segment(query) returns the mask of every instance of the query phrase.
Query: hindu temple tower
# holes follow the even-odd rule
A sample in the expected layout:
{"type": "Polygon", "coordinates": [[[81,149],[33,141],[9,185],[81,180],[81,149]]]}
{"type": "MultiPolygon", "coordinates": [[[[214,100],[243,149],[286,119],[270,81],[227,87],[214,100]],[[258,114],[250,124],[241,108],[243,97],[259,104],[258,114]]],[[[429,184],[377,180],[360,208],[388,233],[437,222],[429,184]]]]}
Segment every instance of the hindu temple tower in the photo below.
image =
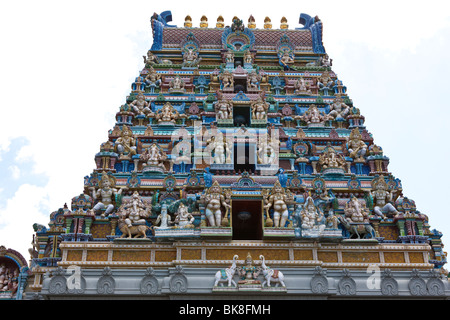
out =
{"type": "Polygon", "coordinates": [[[450,292],[440,232],[432,227],[432,215],[421,213],[413,199],[408,198],[399,178],[389,171],[390,160],[365,126],[364,107],[356,105],[348,95],[345,83],[332,69],[332,62],[322,42],[323,26],[320,18],[301,13],[298,26],[293,28],[284,17],[276,26],[267,16],[259,27],[252,15],[246,21],[236,17],[226,23],[220,15],[214,23],[204,16],[196,26],[188,15],[183,26],[171,25],[171,12],[167,11],[150,17],[153,42],[149,51],[144,53],[144,63],[122,104],[117,107],[116,122],[94,156],[94,168],[84,179],[84,188],[70,203],[50,214],[49,226],[35,224],[28,285],[23,296],[27,299],[94,298],[112,298],[182,299],[187,298],[216,299],[281,296],[285,299],[317,298],[447,298],[450,292]]]}

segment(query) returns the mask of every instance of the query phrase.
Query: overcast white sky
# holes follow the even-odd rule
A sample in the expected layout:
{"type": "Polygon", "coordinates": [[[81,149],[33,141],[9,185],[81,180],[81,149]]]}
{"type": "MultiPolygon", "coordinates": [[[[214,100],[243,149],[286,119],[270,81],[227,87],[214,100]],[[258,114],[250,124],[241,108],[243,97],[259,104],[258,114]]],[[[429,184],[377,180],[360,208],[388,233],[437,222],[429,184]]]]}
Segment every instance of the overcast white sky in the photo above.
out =
{"type": "Polygon", "coordinates": [[[116,113],[130,91],[132,82],[144,65],[142,57],[152,45],[150,18],[153,13],[171,10],[174,20],[171,24],[182,26],[186,15],[192,15],[194,26],[198,26],[202,14],[206,15],[212,27],[220,14],[228,25],[235,14],[246,22],[251,13],[262,28],[264,17],[269,16],[276,29],[282,16],[287,17],[290,28],[300,27],[298,21],[300,13],[319,16],[324,24],[324,45],[333,62],[333,69],[348,88],[348,94],[366,118],[366,127],[391,161],[389,170],[402,181],[405,196],[414,199],[419,210],[429,216],[432,229],[436,228],[444,233],[444,243],[450,242],[450,222],[447,198],[450,194],[449,152],[450,110],[447,102],[450,40],[450,5],[448,1],[429,0],[424,6],[422,1],[304,1],[231,1],[223,2],[201,1],[84,1],[1,1],[0,6],[0,100],[2,114],[0,118],[0,244],[18,251],[27,259],[35,222],[48,225],[50,213],[61,207],[83,191],[83,177],[90,174],[95,166],[94,157],[101,143],[107,140],[107,132],[114,126],[116,113]]]}

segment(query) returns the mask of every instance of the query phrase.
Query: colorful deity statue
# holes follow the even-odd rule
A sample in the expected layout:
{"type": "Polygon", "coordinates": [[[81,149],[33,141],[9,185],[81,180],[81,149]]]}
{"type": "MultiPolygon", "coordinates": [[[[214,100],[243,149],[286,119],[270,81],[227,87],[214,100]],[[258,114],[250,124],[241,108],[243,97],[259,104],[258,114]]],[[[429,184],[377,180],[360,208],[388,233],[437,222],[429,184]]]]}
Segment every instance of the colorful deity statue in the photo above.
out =
{"type": "Polygon", "coordinates": [[[249,65],[253,63],[253,57],[250,51],[248,50],[246,50],[244,54],[244,66],[245,64],[249,64],[249,65]]]}
{"type": "Polygon", "coordinates": [[[151,111],[149,103],[145,100],[145,97],[143,93],[139,92],[136,98],[133,102],[129,103],[133,111],[136,115],[146,115],[150,113],[151,111]]]}
{"type": "Polygon", "coordinates": [[[324,71],[321,75],[317,80],[317,84],[319,91],[321,91],[324,95],[328,95],[330,90],[331,91],[332,91],[334,86],[334,82],[330,75],[328,71],[324,71]]]}
{"type": "Polygon", "coordinates": [[[188,207],[186,206],[182,203],[181,202],[176,213],[175,214],[175,218],[174,223],[176,227],[181,228],[193,228],[194,226],[193,224],[195,220],[194,216],[188,211],[188,207]]]}
{"type": "Polygon", "coordinates": [[[216,118],[218,120],[223,120],[232,119],[233,115],[233,102],[230,100],[226,100],[222,99],[224,100],[220,100],[215,104],[216,118]]]}
{"type": "Polygon", "coordinates": [[[152,205],[148,201],[144,201],[140,195],[139,192],[135,191],[130,199],[124,200],[118,210],[118,214],[119,218],[123,219],[126,225],[130,228],[134,225],[146,224],[146,219],[150,217],[152,205]]]}
{"type": "Polygon", "coordinates": [[[232,73],[230,71],[226,70],[221,74],[220,73],[219,78],[222,82],[222,89],[225,91],[233,91],[234,89],[234,77],[232,73]]]}
{"type": "Polygon", "coordinates": [[[260,139],[259,143],[258,144],[257,156],[258,164],[263,164],[267,165],[270,164],[270,165],[278,163],[279,149],[279,145],[276,141],[272,142],[271,139],[260,139]]]}
{"type": "Polygon", "coordinates": [[[155,229],[167,229],[171,227],[172,223],[172,219],[169,213],[168,214],[168,209],[167,204],[163,203],[161,206],[161,211],[157,218],[155,222],[155,229]]]}
{"type": "Polygon", "coordinates": [[[256,73],[256,71],[252,71],[248,74],[247,79],[247,89],[250,91],[254,91],[259,89],[259,84],[261,80],[261,76],[256,73]]]}
{"type": "Polygon", "coordinates": [[[346,146],[349,153],[349,156],[354,159],[363,160],[367,152],[367,146],[362,139],[362,136],[359,131],[358,128],[354,128],[351,132],[347,140],[346,146]]]}
{"type": "Polygon", "coordinates": [[[303,77],[299,77],[301,78],[298,78],[294,85],[294,89],[295,89],[294,93],[297,95],[311,95],[312,93],[309,87],[303,77]]]}
{"type": "Polygon", "coordinates": [[[159,87],[161,83],[161,75],[156,72],[152,66],[151,65],[149,69],[148,67],[148,73],[146,77],[145,76],[145,81],[148,87],[150,87],[150,92],[153,93],[154,93],[155,88],[159,88],[159,87]]]}
{"type": "Polygon", "coordinates": [[[202,59],[199,55],[197,51],[191,48],[187,48],[184,52],[183,56],[183,60],[182,67],[197,67],[200,62],[202,59]]]}
{"type": "Polygon", "coordinates": [[[119,189],[115,188],[115,178],[103,172],[101,179],[99,182],[99,187],[96,191],[94,187],[89,188],[92,190],[92,196],[94,200],[98,200],[97,204],[93,208],[94,212],[97,212],[101,210],[104,210],[101,215],[103,217],[107,216],[115,209],[114,203],[117,198],[121,196],[122,192],[126,187],[119,189]]]}
{"type": "Polygon", "coordinates": [[[374,204],[374,208],[373,210],[375,214],[383,219],[387,219],[386,215],[393,216],[397,215],[398,213],[397,209],[393,205],[392,203],[394,200],[393,190],[389,190],[389,188],[383,176],[382,175],[372,181],[372,189],[370,193],[373,199],[374,204]]]}
{"type": "Polygon", "coordinates": [[[154,143],[152,145],[145,150],[144,151],[140,156],[140,160],[145,162],[144,165],[145,169],[144,171],[150,170],[152,169],[156,169],[159,171],[165,171],[164,160],[165,162],[167,158],[167,154],[164,151],[158,144],[154,143]]]}
{"type": "Polygon", "coordinates": [[[368,223],[369,221],[369,210],[366,206],[365,202],[361,203],[353,194],[350,199],[346,204],[344,209],[345,215],[345,219],[350,222],[357,223],[368,223]]]}
{"type": "Polygon", "coordinates": [[[347,163],[343,156],[337,153],[337,152],[333,147],[329,146],[328,146],[320,156],[319,159],[318,163],[320,167],[322,172],[327,169],[341,169],[345,171],[347,163]]]}
{"type": "Polygon", "coordinates": [[[260,284],[260,281],[258,280],[257,279],[261,271],[262,271],[261,268],[253,264],[253,260],[249,252],[246,258],[245,263],[242,267],[238,267],[237,270],[241,280],[237,283],[240,285],[251,284],[260,284]]]}
{"type": "Polygon", "coordinates": [[[230,63],[234,63],[235,56],[233,52],[234,51],[228,50],[225,54],[225,61],[227,64],[230,63]]]}
{"type": "Polygon", "coordinates": [[[179,112],[175,109],[173,107],[170,103],[171,102],[168,102],[164,104],[164,105],[161,109],[156,112],[156,118],[159,124],[160,123],[175,124],[178,119],[180,116],[179,112]]]}
{"type": "Polygon", "coordinates": [[[294,54],[289,52],[288,50],[284,50],[284,51],[279,53],[279,60],[280,64],[284,67],[285,70],[287,70],[291,69],[294,64],[295,60],[294,54]]]}
{"type": "Polygon", "coordinates": [[[115,141],[115,145],[118,153],[119,153],[119,158],[124,159],[129,159],[134,155],[137,153],[136,148],[136,139],[134,136],[132,131],[127,126],[123,126],[121,133],[121,136],[115,141]]]}
{"type": "Polygon", "coordinates": [[[225,217],[231,208],[231,205],[227,203],[222,189],[218,182],[215,180],[211,187],[207,189],[203,196],[203,200],[205,204],[205,215],[210,227],[220,227],[222,223],[222,217],[223,217],[221,208],[224,207],[226,210],[225,217]]]}
{"type": "Polygon", "coordinates": [[[311,230],[316,229],[320,234],[325,228],[325,221],[323,212],[317,208],[312,197],[310,195],[306,200],[300,212],[301,222],[301,228],[304,230],[311,230]]]}
{"type": "Polygon", "coordinates": [[[337,96],[334,100],[332,104],[330,106],[330,111],[328,115],[330,117],[331,117],[335,120],[342,119],[346,119],[346,118],[350,111],[350,107],[344,103],[342,98],[341,96],[337,96]]]}
{"type": "Polygon", "coordinates": [[[271,191],[265,198],[265,203],[264,208],[268,217],[269,208],[273,208],[273,227],[285,227],[287,221],[289,216],[288,205],[293,202],[293,196],[289,190],[285,190],[281,185],[279,181],[276,181],[271,191]]]}
{"type": "Polygon", "coordinates": [[[323,126],[325,121],[326,121],[330,118],[322,112],[320,112],[316,105],[311,105],[308,109],[303,115],[298,117],[300,119],[306,122],[308,126],[315,126],[313,125],[319,126],[323,126]]]}
{"type": "Polygon", "coordinates": [[[169,92],[178,93],[183,93],[186,91],[185,87],[185,83],[183,79],[178,74],[170,81],[169,86],[169,92]]]}
{"type": "Polygon", "coordinates": [[[257,120],[266,120],[269,107],[269,105],[260,95],[257,100],[252,102],[251,105],[252,119],[257,120]]]}
{"type": "Polygon", "coordinates": [[[225,139],[223,135],[219,134],[220,135],[215,135],[210,138],[207,142],[208,149],[212,154],[213,163],[218,164],[232,163],[231,162],[231,151],[230,146],[226,139],[225,139]]]}

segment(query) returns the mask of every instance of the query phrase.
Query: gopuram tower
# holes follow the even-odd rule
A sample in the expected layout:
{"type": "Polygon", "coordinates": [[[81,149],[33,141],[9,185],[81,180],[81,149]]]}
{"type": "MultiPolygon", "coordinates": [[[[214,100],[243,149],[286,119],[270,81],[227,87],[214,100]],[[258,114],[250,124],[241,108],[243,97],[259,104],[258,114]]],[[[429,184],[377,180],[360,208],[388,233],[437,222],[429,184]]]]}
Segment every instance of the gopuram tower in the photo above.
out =
{"type": "Polygon", "coordinates": [[[228,27],[221,16],[213,23],[203,16],[198,27],[188,15],[182,27],[173,26],[171,13],[167,11],[150,17],[154,44],[144,56],[144,66],[131,85],[131,90],[116,113],[116,124],[108,133],[106,141],[100,141],[93,171],[84,178],[84,189],[67,205],[51,214],[48,226],[34,224],[33,245],[26,299],[95,298],[204,299],[226,299],[231,296],[246,297],[272,296],[296,299],[314,296],[324,298],[449,298],[450,289],[445,268],[446,256],[441,241],[442,233],[432,228],[428,215],[421,213],[402,187],[401,181],[389,171],[389,159],[367,129],[362,111],[348,96],[345,84],[332,70],[332,62],[322,43],[322,21],[317,17],[301,14],[298,28],[290,28],[284,17],[279,28],[266,16],[263,27],[257,28],[252,15],[246,22],[234,16],[228,27]]]}

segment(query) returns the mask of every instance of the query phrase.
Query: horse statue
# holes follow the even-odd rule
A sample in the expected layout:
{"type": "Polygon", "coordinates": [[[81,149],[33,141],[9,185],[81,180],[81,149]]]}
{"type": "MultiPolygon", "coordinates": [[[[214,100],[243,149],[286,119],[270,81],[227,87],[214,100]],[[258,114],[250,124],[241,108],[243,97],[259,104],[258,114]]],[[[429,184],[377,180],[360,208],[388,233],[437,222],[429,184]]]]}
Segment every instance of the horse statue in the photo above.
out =
{"type": "Polygon", "coordinates": [[[263,275],[265,279],[265,280],[262,285],[263,288],[267,283],[268,288],[269,287],[271,286],[271,282],[276,282],[274,283],[280,284],[284,287],[286,287],[284,281],[284,276],[282,272],[278,270],[271,269],[271,268],[266,266],[265,261],[264,255],[260,255],[260,259],[262,260],[262,264],[261,264],[263,275]]]}
{"type": "Polygon", "coordinates": [[[238,259],[238,255],[234,255],[232,265],[228,268],[222,269],[218,271],[215,275],[215,281],[214,286],[217,286],[220,282],[223,287],[223,283],[226,282],[228,283],[228,287],[230,287],[232,283],[236,288],[237,285],[233,279],[234,276],[236,271],[236,260],[238,259]]]}

